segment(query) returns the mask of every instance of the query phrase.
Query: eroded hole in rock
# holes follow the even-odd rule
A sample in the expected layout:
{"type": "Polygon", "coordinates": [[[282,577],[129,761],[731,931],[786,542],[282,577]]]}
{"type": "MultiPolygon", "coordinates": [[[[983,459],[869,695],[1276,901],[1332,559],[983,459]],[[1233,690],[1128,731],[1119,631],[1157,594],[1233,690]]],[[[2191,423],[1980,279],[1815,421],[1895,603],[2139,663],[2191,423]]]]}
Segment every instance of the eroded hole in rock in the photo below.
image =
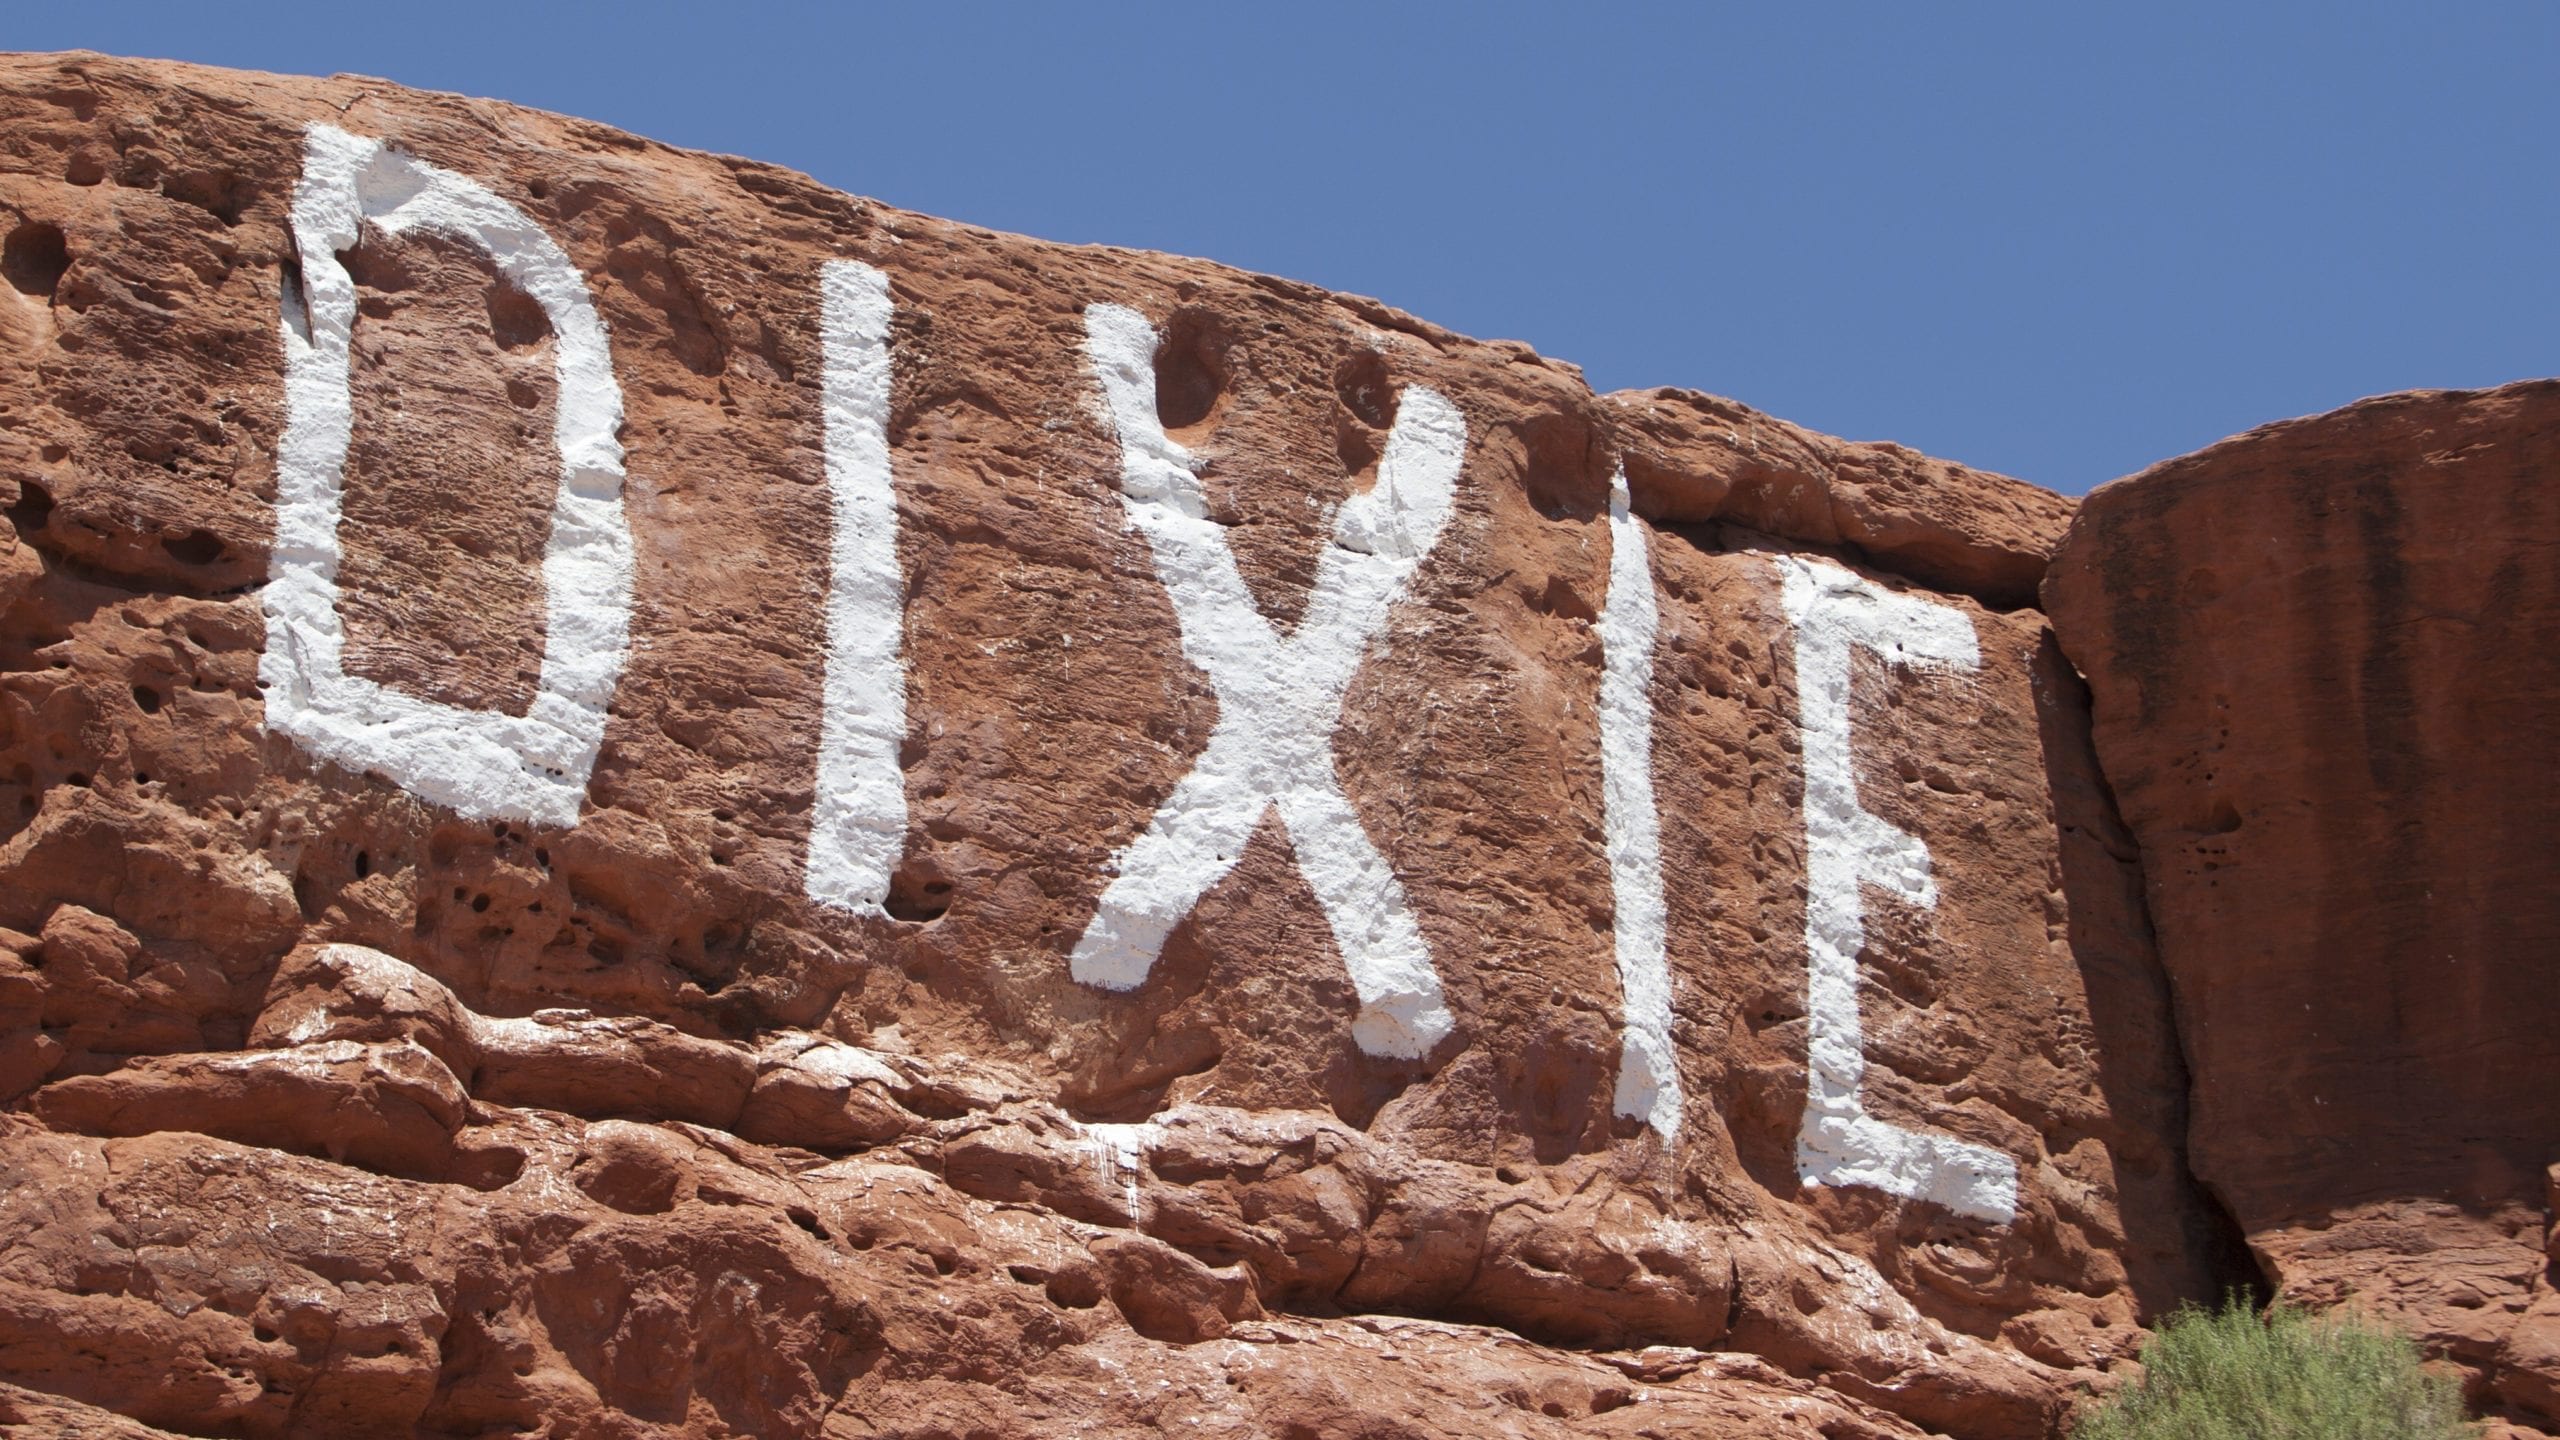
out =
{"type": "Polygon", "coordinates": [[[704,928],[696,944],[691,947],[681,947],[668,958],[675,969],[694,982],[706,996],[719,995],[742,975],[749,947],[750,933],[740,925],[714,922],[704,928]]]}
{"type": "Polygon", "coordinates": [[[66,164],[65,179],[68,184],[84,188],[99,185],[106,177],[106,167],[95,155],[84,152],[78,152],[71,155],[66,164]]]}
{"type": "Polygon", "coordinates": [[[520,350],[551,338],[553,333],[549,318],[538,302],[515,285],[501,281],[492,281],[484,290],[484,302],[493,339],[503,350],[520,350]]]}
{"type": "Polygon", "coordinates": [[[1231,359],[1232,338],[1216,318],[1198,310],[1179,312],[1165,328],[1155,358],[1158,420],[1168,432],[1200,425],[1213,417],[1233,378],[1231,359]]]}
{"type": "Polygon", "coordinates": [[[164,697],[155,689],[145,684],[137,684],[132,687],[132,696],[138,708],[146,714],[157,714],[162,707],[164,697]]]}
{"type": "Polygon", "coordinates": [[[892,875],[889,894],[883,906],[892,919],[914,923],[928,923],[938,919],[950,909],[955,887],[929,859],[911,859],[892,875]]]}
{"type": "Polygon", "coordinates": [[[1397,397],[1384,357],[1374,352],[1365,351],[1342,361],[1335,371],[1335,392],[1346,409],[1367,429],[1384,431],[1391,428],[1397,413],[1397,397]]]}
{"type": "Polygon", "coordinates": [[[6,514],[19,534],[28,535],[43,531],[48,524],[55,505],[54,497],[45,487],[30,481],[21,480],[19,499],[7,507],[6,514]]]}
{"type": "Polygon", "coordinates": [[[64,233],[58,226],[44,222],[24,222],[14,228],[0,245],[0,272],[14,288],[26,295],[50,300],[71,262],[64,233]]]}
{"type": "Polygon", "coordinates": [[[1599,516],[1606,504],[1610,478],[1607,448],[1598,443],[1590,425],[1580,416],[1555,412],[1528,420],[1517,432],[1526,452],[1523,488],[1532,505],[1546,518],[1587,520],[1599,516]]]}
{"type": "Polygon", "coordinates": [[[199,527],[180,536],[163,536],[160,541],[161,548],[173,558],[185,564],[195,565],[208,564],[221,559],[228,549],[221,537],[199,527]]]}
{"type": "Polygon", "coordinates": [[[253,188],[238,175],[228,169],[174,174],[163,179],[160,189],[164,196],[207,211],[226,227],[236,226],[254,194],[253,188]]]}
{"type": "Polygon", "coordinates": [[[1090,1309],[1099,1305],[1104,1297],[1099,1275],[1079,1270],[1070,1270],[1049,1275],[1043,1285],[1044,1294],[1054,1305],[1069,1309],[1090,1309]]]}

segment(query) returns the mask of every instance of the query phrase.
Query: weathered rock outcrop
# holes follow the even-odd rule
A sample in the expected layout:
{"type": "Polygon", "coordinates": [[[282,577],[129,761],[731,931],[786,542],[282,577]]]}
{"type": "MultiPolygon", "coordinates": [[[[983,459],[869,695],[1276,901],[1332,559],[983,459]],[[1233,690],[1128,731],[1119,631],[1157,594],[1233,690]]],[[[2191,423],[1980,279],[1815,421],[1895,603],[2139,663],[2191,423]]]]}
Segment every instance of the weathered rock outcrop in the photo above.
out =
{"type": "MultiPolygon", "coordinates": [[[[894,211],[752,162],[679,152],[585,123],[348,77],[315,82],[73,56],[0,61],[0,805],[0,1419],[104,1434],[978,1436],[1029,1434],[2041,1436],[2118,1375],[2150,1316],[2250,1273],[2187,1160],[2189,1079],[2152,924],[2163,791],[2127,786],[2121,667],[2073,643],[2100,709],[2034,605],[2072,505],[2032,486],[1671,390],[1594,397],[1573,368],[1314,288],[1162,255],[1050,245],[894,211]]],[[[2227,1147],[2208,1168],[2266,1261],[2337,1195],[2259,1183],[2227,1147]]],[[[2358,1193],[2404,1224],[2419,1167],[2358,1193]]]]}
{"type": "Polygon", "coordinates": [[[2261,429],[2099,490],[2085,501],[2043,587],[2068,653],[2091,683],[2098,750],[2140,851],[2195,1086],[2190,1153],[2284,1294],[2322,1303],[2354,1297],[2404,1321],[2480,1373],[2493,1400],[2560,1421],[2560,1305],[2550,1284],[2548,1168],[2560,1152],[2560,895],[2551,830],[2560,808],[2560,383],[2542,381],[2476,393],[2409,393],[2261,429]]]}

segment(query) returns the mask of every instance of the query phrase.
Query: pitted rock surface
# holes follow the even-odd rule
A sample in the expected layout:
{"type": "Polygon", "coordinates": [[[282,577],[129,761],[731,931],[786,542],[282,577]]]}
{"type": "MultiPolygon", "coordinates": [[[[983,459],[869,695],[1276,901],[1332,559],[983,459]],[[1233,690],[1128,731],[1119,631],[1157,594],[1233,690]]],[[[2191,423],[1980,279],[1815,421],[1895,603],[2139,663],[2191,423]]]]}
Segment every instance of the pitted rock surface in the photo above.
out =
{"type": "Polygon", "coordinates": [[[2072,646],[2033,606],[2071,501],[1890,445],[1846,443],[1686,391],[1592,395],[1574,368],[1354,298],[1167,255],[1053,245],[897,211],[749,161],[677,151],[583,122],[355,78],[302,80],[74,56],[0,59],[0,335],[0,916],[0,1413],[95,1434],[977,1436],[1046,1434],[2044,1436],[2120,1377],[2150,1318],[2251,1274],[2189,1166],[2189,1079],[2144,890],[2152,837],[2119,821],[2072,646]],[[1160,945],[1081,971],[1084,937],[1143,936],[1149,905],[1172,916],[1160,945]]]}

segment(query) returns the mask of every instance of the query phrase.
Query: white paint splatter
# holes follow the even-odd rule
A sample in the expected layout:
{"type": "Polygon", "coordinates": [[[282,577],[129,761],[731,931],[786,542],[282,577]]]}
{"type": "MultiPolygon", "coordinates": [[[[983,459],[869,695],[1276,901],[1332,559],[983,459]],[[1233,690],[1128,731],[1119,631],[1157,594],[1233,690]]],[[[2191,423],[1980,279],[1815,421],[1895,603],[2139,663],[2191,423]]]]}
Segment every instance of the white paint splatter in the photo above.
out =
{"type": "Polygon", "coordinates": [[[828,647],[813,817],[803,883],[811,900],[870,916],[881,916],[906,828],[906,799],[899,753],[905,734],[905,677],[900,650],[904,595],[896,548],[897,518],[887,435],[892,381],[887,340],[892,313],[888,279],[880,270],[857,261],[833,261],[822,268],[825,458],[834,525],[826,606],[828,647]]]}
{"type": "Polygon", "coordinates": [[[1101,303],[1087,309],[1087,349],[1123,450],[1122,497],[1129,524],[1142,532],[1175,609],[1185,658],[1207,674],[1218,695],[1219,717],[1205,750],[1140,835],[1114,858],[1115,877],[1071,958],[1077,981],[1119,991],[1143,983],[1171,930],[1238,860],[1265,811],[1276,807],[1362,1002],[1353,1037],[1371,1055],[1420,1058],[1453,1028],[1434,965],[1397,878],[1342,792],[1331,747],[1344,695],[1371,638],[1446,524],[1466,446],[1464,417],[1445,398],[1422,386],[1406,387],[1373,487],[1341,504],[1300,624],[1285,641],[1253,604],[1222,531],[1210,518],[1191,455],[1164,434],[1155,411],[1155,329],[1134,309],[1101,303]]]}
{"type": "Polygon", "coordinates": [[[465,816],[576,825],[625,655],[631,598],[631,541],[623,508],[622,405],[606,334],[577,268],[525,213],[470,180],[327,124],[306,131],[306,159],[291,215],[302,280],[284,294],[285,428],[279,444],[276,534],[262,600],[268,633],[260,670],[268,724],[323,760],[376,774],[465,816]],[[353,417],[348,364],[357,293],[337,254],[356,245],[366,219],[388,234],[438,230],[480,245],[506,278],[541,305],[553,332],[557,390],[554,437],[561,464],[544,563],[546,642],[534,697],[524,717],[436,702],[345,673],[343,625],[337,613],[340,504],[353,417]]]}
{"type": "Polygon", "coordinates": [[[1671,1035],[1672,1014],[1658,814],[1653,779],[1652,676],[1659,621],[1644,525],[1631,515],[1628,486],[1622,469],[1612,477],[1609,520],[1611,551],[1607,597],[1597,625],[1603,648],[1600,723],[1606,834],[1615,908],[1615,950],[1624,1008],[1624,1034],[1615,1098],[1616,1114],[1643,1120],[1666,1139],[1677,1135],[1684,1100],[1671,1035]]]}
{"type": "Polygon", "coordinates": [[[354,1040],[340,1039],[300,1045],[291,1049],[248,1050],[204,1056],[197,1062],[212,1070],[228,1073],[247,1073],[260,1070],[280,1071],[323,1080],[331,1079],[336,1066],[370,1059],[374,1046],[354,1040]]]}
{"type": "Polygon", "coordinates": [[[1165,1137],[1162,1125],[1151,1121],[1139,1123],[1118,1123],[1074,1124],[1080,1143],[1090,1157],[1098,1177],[1107,1185],[1117,1184],[1124,1187],[1124,1204],[1132,1228],[1140,1226],[1141,1217],[1140,1183],[1147,1154],[1165,1137]]]}
{"type": "Polygon", "coordinates": [[[1861,1093],[1865,1062],[1857,984],[1857,959],[1864,945],[1861,886],[1870,883],[1918,907],[1935,907],[1937,894],[1926,844],[1864,809],[1857,796],[1851,730],[1851,651],[1861,645],[1897,664],[1978,669],[1979,651],[1971,624],[1955,609],[1885,590],[1838,566],[1779,556],[1783,601],[1796,633],[1796,667],[1805,777],[1808,985],[1808,1099],[1797,1147],[1799,1175],[1807,1184],[1868,1186],[2004,1225],[2015,1217],[2017,1168],[2008,1155],[1938,1133],[1901,1129],[1866,1114],[1861,1093]]]}

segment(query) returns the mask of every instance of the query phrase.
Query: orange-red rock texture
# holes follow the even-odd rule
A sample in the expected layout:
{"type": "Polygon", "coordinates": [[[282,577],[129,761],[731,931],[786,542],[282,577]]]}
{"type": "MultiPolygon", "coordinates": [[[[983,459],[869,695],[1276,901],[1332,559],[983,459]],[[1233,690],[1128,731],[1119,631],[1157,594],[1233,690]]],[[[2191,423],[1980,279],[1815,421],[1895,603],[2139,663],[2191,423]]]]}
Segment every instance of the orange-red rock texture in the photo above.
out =
{"type": "Polygon", "coordinates": [[[2067,653],[2093,687],[2096,748],[2139,849],[2157,935],[2195,1085],[2189,1142],[2193,1168],[2242,1225],[2270,1283],[2307,1302],[2360,1298],[2477,1370],[2497,1401],[2544,1418],[2560,1417],[2560,1298],[2552,1286],[2553,1171],[2560,1147],[2560,565],[2560,384],[2539,381],[2481,393],[2408,393],[2258,430],[2096,491],[2082,506],[2044,587],[2067,653]]]}
{"type": "Polygon", "coordinates": [[[2510,1422],[2560,1426],[2560,1303],[2552,1300],[2555,1012],[2560,388],[2402,398],[2258,432],[2074,502],[1890,445],[1845,443],[1694,392],[1592,393],[1573,367],[1311,287],[1157,254],[1052,245],[888,209],[755,162],[676,151],[583,122],[347,77],[318,82],[67,55],[0,59],[0,1031],[0,1428],[95,1436],[2046,1436],[2123,1377],[2150,1320],[2238,1284],[2377,1305],[2426,1333],[2510,1422]],[[629,615],[590,770],[561,818],[491,812],[314,752],[275,695],[276,577],[316,562],[277,522],[292,487],[286,378],[343,271],[351,304],[333,614],[348,676],[462,713],[539,716],[574,609],[547,585],[576,334],[480,243],[370,222],[327,258],[301,253],[293,216],[317,124],[476,185],[565,256],[611,348],[629,615]],[[1286,805],[1265,810],[1130,989],[1078,983],[1072,957],[1133,841],[1183,804],[1226,707],[1124,459],[1185,454],[1198,515],[1276,638],[1336,625],[1342,572],[1405,542],[1342,518],[1411,496],[1426,391],[1464,425],[1447,520],[1369,620],[1317,762],[1250,778],[1333,793],[1395,886],[1447,1015],[1414,1054],[1373,1042],[1333,896],[1346,882],[1286,805]],[[901,833],[878,905],[812,901],[846,402],[822,296],[837,261],[884,276],[901,833]],[[1641,913],[1622,787],[1603,763],[1613,561],[1634,546],[1654,607],[1648,765],[1677,1120],[1653,1124],[1618,1093],[1641,1003],[1618,949],[1641,913]],[[1841,1063],[1875,1132],[1996,1169],[1971,1201],[1799,1151],[1841,1063]],[[1831,692],[1789,574],[1969,640],[1970,664],[1857,643],[1831,692]],[[1152,326],[1153,452],[1113,418],[1088,337],[1099,305],[1152,326]],[[1857,942],[1845,991],[1812,979],[1845,902],[1857,942]]]}

